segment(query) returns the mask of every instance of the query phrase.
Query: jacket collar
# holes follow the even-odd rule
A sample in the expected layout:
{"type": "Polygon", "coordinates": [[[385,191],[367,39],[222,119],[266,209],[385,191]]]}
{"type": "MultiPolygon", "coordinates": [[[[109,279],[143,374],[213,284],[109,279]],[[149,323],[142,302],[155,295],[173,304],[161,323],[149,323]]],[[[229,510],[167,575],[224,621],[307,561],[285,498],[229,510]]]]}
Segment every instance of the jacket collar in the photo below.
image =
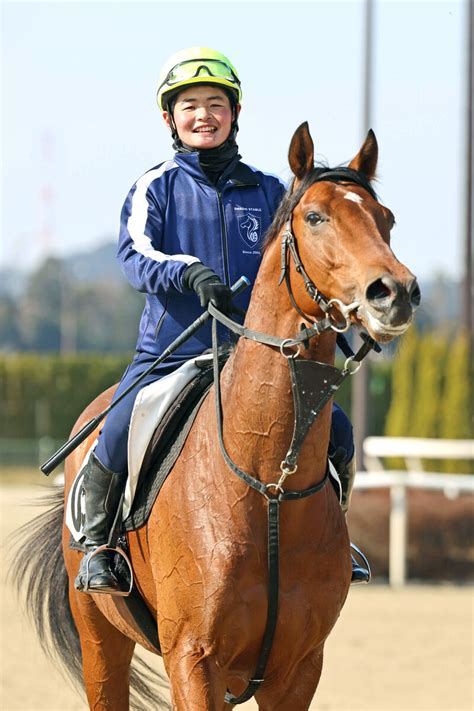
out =
{"type": "MultiPolygon", "coordinates": [[[[237,187],[250,186],[258,186],[259,182],[251,168],[236,158],[235,160],[230,163],[224,171],[220,179],[218,184],[222,186],[229,183],[237,187]]],[[[211,184],[202,169],[199,160],[199,154],[197,151],[192,153],[176,153],[174,157],[175,162],[196,180],[211,184]]]]}
{"type": "Polygon", "coordinates": [[[237,161],[233,167],[231,173],[227,178],[236,186],[259,186],[259,183],[253,170],[247,165],[240,161],[237,161]]]}

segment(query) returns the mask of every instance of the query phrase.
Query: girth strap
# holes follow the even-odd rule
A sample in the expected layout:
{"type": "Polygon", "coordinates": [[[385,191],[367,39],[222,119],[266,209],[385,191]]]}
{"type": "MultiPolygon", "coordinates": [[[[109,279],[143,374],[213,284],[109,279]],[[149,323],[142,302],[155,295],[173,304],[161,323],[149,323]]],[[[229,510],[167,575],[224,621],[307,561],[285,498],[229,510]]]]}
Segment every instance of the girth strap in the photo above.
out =
{"type": "Polygon", "coordinates": [[[217,321],[214,317],[212,324],[214,380],[217,426],[220,448],[225,461],[232,471],[247,484],[265,497],[267,501],[268,509],[268,604],[265,630],[255,672],[243,693],[236,697],[230,691],[225,694],[225,702],[235,705],[243,703],[254,695],[264,680],[264,676],[271,650],[278,616],[279,580],[279,509],[281,501],[302,499],[321,491],[327,482],[328,478],[328,468],[323,479],[317,484],[302,491],[283,491],[273,484],[267,485],[241,469],[233,462],[225,447],[223,436],[223,418],[218,358],[217,321]],[[269,492],[274,489],[274,495],[269,492]]]}
{"type": "Polygon", "coordinates": [[[235,696],[228,691],[225,696],[225,702],[232,704],[241,704],[250,699],[258,690],[263,681],[267,663],[271,651],[278,614],[279,588],[279,508],[280,502],[276,499],[268,499],[268,605],[266,626],[255,672],[253,678],[249,680],[248,685],[242,694],[235,696]]]}

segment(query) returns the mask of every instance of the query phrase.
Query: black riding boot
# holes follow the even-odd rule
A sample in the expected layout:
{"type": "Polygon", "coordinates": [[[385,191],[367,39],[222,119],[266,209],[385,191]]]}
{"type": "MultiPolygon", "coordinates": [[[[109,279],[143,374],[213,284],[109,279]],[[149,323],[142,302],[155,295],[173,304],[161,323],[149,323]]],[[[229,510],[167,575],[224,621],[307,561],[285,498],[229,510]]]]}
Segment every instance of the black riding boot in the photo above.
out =
{"type": "Polygon", "coordinates": [[[78,574],[75,581],[75,588],[80,591],[91,593],[113,593],[119,591],[120,587],[117,579],[110,567],[110,558],[109,551],[105,550],[94,553],[98,548],[107,544],[109,536],[126,481],[126,476],[117,474],[104,467],[92,452],[85,468],[83,484],[85,496],[85,508],[86,518],[83,530],[86,536],[84,544],[86,553],[81,562],[78,574]]]}
{"type": "MultiPolygon", "coordinates": [[[[348,510],[356,472],[355,465],[355,456],[348,464],[342,456],[338,459],[339,450],[337,450],[332,460],[338,472],[342,490],[341,503],[342,510],[346,515],[348,510]]],[[[352,573],[351,584],[367,583],[370,582],[371,576],[370,566],[366,557],[358,547],[351,543],[351,547],[362,561],[363,565],[359,564],[354,556],[351,553],[352,569],[352,573]]],[[[345,450],[343,452],[345,456],[345,450]]]]}

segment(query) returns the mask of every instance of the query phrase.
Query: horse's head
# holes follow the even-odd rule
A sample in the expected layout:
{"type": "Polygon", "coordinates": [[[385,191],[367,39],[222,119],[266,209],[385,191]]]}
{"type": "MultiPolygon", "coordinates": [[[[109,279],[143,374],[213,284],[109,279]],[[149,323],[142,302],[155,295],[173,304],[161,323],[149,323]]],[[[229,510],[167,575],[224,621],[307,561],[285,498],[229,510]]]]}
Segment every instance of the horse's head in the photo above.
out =
{"type": "MultiPolygon", "coordinates": [[[[345,305],[351,305],[350,317],[353,322],[363,326],[376,341],[386,342],[403,333],[410,325],[414,311],[420,302],[420,292],[415,276],[395,258],[390,245],[390,233],[395,221],[392,212],[378,201],[370,182],[375,174],[378,152],[375,134],[370,130],[359,152],[346,168],[315,168],[313,143],[306,122],[298,128],[292,139],[289,151],[289,162],[295,177],[291,194],[286,198],[288,214],[292,211],[291,226],[304,270],[327,300],[337,299],[345,305]]],[[[296,300],[307,314],[316,315],[318,308],[305,290],[301,279],[292,278],[292,286],[296,300]]]]}

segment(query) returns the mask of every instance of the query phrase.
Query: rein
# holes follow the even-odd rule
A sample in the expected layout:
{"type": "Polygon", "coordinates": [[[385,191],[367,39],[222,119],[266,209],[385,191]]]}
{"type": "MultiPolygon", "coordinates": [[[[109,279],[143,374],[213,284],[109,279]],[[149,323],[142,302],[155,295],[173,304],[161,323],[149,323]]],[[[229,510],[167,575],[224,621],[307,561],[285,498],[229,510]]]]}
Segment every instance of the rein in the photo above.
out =
{"type": "Polygon", "coordinates": [[[210,304],[208,310],[212,317],[213,368],[214,376],[216,416],[219,444],[223,458],[230,469],[243,481],[266,499],[267,505],[268,606],[266,624],[255,672],[242,694],[236,696],[227,690],[224,702],[235,705],[243,703],[251,698],[262,684],[273,641],[278,615],[279,583],[279,527],[280,505],[283,501],[300,500],[322,491],[328,481],[329,463],[322,481],[301,491],[284,490],[283,485],[287,477],[297,471],[300,451],[309,429],[326,404],[349,375],[353,375],[360,368],[362,360],[372,350],[380,352],[380,346],[367,334],[362,335],[364,342],[355,355],[343,335],[350,325],[350,313],[359,305],[355,302],[347,306],[337,299],[328,300],[317,288],[307,274],[298,253],[289,220],[282,235],[282,265],[279,285],[285,280],[293,307],[306,320],[310,320],[297,304],[292,293],[288,270],[288,255],[293,258],[296,270],[304,280],[306,291],[324,312],[324,317],[312,322],[310,328],[304,327],[294,337],[284,339],[242,326],[210,304]],[[266,484],[242,469],[232,460],[225,446],[223,434],[223,415],[218,355],[217,321],[239,336],[280,350],[281,355],[288,361],[294,406],[294,424],[291,442],[284,459],[281,463],[278,481],[266,484]],[[347,357],[342,370],[324,363],[298,358],[302,344],[330,329],[337,333],[337,344],[347,357]],[[346,322],[341,325],[330,315],[334,306],[343,316],[346,322]]]}

